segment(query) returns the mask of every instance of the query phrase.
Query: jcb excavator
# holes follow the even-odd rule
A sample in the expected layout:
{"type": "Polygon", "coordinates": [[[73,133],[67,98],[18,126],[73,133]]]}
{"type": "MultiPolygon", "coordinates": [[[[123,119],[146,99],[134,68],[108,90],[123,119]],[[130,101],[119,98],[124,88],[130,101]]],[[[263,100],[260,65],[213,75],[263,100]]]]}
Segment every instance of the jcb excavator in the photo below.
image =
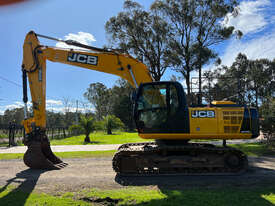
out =
{"type": "Polygon", "coordinates": [[[102,49],[86,45],[70,40],[65,41],[37,34],[31,31],[26,36],[23,48],[23,62],[22,66],[23,78],[23,100],[25,104],[25,118],[22,122],[27,133],[23,143],[29,147],[24,156],[24,163],[31,168],[46,169],[58,169],[66,166],[51,150],[49,141],[45,133],[46,121],[45,99],[46,95],[46,60],[68,64],[102,72],[113,74],[125,79],[137,90],[133,97],[134,109],[133,114],[139,136],[145,139],[154,139],[156,142],[136,143],[129,143],[121,145],[113,158],[113,168],[118,174],[125,175],[172,174],[239,174],[247,169],[247,156],[239,150],[225,146],[216,146],[209,144],[191,143],[187,140],[198,139],[218,139],[222,140],[233,139],[245,139],[256,138],[259,134],[258,113],[256,109],[238,105],[230,101],[213,101],[209,106],[188,107],[185,93],[180,83],[170,81],[158,82],[153,82],[148,69],[145,65],[129,55],[114,50],[102,49]],[[38,37],[48,38],[85,49],[65,49],[40,45],[38,37]],[[27,118],[27,77],[32,97],[33,113],[33,118],[27,118]]]}

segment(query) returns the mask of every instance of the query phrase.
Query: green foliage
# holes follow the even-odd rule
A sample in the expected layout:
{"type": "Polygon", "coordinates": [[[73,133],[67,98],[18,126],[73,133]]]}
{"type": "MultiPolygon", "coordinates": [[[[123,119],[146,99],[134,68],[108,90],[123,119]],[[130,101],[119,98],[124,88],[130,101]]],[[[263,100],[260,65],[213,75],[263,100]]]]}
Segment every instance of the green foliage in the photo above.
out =
{"type": "MultiPolygon", "coordinates": [[[[200,76],[202,66],[217,56],[216,52],[210,47],[219,43],[228,38],[233,34],[234,28],[232,27],[225,27],[220,23],[227,14],[232,11],[236,5],[234,1],[216,0],[208,1],[210,0],[183,1],[181,0],[156,0],[151,7],[154,11],[159,12],[170,26],[171,35],[168,36],[168,58],[174,67],[174,70],[182,74],[186,81],[187,89],[187,94],[190,95],[190,75],[193,70],[198,70],[200,76]]],[[[199,81],[199,86],[202,84],[199,81]]]]}
{"type": "Polygon", "coordinates": [[[92,83],[84,94],[84,97],[95,107],[96,111],[96,119],[98,120],[102,120],[102,117],[107,115],[110,111],[111,107],[111,103],[110,99],[111,93],[110,89],[109,89],[103,84],[98,82],[96,83],[92,83]]]}
{"type": "Polygon", "coordinates": [[[105,131],[106,129],[107,134],[112,134],[112,130],[115,129],[119,129],[124,127],[124,125],[120,119],[113,115],[108,115],[103,118],[104,125],[105,131]]]}
{"type": "Polygon", "coordinates": [[[119,13],[115,16],[109,19],[105,26],[106,31],[110,35],[112,42],[111,42],[113,46],[117,46],[124,51],[131,54],[135,56],[147,65],[149,69],[150,73],[155,81],[159,81],[164,73],[169,64],[167,56],[167,40],[170,32],[170,28],[168,23],[164,21],[162,17],[152,10],[146,11],[136,2],[130,0],[126,0],[124,4],[124,11],[119,13]]]}
{"type": "Polygon", "coordinates": [[[90,142],[89,134],[93,131],[94,131],[94,118],[91,116],[86,115],[88,116],[86,116],[82,115],[80,116],[80,120],[79,122],[81,127],[84,129],[86,137],[85,135],[84,143],[85,142],[90,142]]]}
{"type": "Polygon", "coordinates": [[[274,95],[275,88],[274,75],[275,62],[267,59],[249,60],[245,55],[240,53],[230,67],[224,66],[217,69],[212,72],[208,72],[204,73],[205,81],[204,92],[206,100],[210,102],[212,99],[219,100],[226,99],[242,104],[246,104],[258,107],[262,103],[266,102],[269,97],[274,95]]]}
{"type": "Polygon", "coordinates": [[[272,139],[274,142],[275,138],[275,97],[269,97],[266,102],[264,102],[260,109],[261,117],[262,117],[260,122],[261,124],[261,129],[264,134],[264,137],[267,138],[267,139],[269,143],[272,139]]]}
{"type": "Polygon", "coordinates": [[[23,108],[17,108],[13,109],[7,109],[4,113],[4,115],[0,115],[0,125],[7,125],[10,123],[8,122],[13,122],[17,125],[20,125],[22,120],[24,119],[24,112],[23,108]]]}
{"type": "Polygon", "coordinates": [[[135,126],[132,115],[132,103],[130,99],[130,95],[133,90],[132,86],[129,83],[122,79],[119,79],[116,83],[112,88],[108,89],[104,84],[100,83],[91,84],[87,90],[84,95],[95,107],[96,111],[96,115],[95,130],[104,130],[104,124],[101,120],[108,114],[114,115],[120,119],[126,127],[128,131],[133,131],[135,126]]]}
{"type": "Polygon", "coordinates": [[[80,125],[71,125],[69,128],[69,132],[74,135],[78,135],[86,133],[85,132],[84,128],[80,125]]]}
{"type": "Polygon", "coordinates": [[[102,121],[95,121],[94,124],[95,131],[103,131],[104,129],[104,122],[102,121]]]}
{"type": "Polygon", "coordinates": [[[119,118],[123,123],[128,131],[133,131],[135,128],[132,111],[133,111],[133,104],[130,98],[131,93],[133,92],[133,88],[132,87],[129,83],[122,79],[118,79],[117,83],[111,90],[112,95],[111,99],[112,103],[112,114],[119,118]]]}

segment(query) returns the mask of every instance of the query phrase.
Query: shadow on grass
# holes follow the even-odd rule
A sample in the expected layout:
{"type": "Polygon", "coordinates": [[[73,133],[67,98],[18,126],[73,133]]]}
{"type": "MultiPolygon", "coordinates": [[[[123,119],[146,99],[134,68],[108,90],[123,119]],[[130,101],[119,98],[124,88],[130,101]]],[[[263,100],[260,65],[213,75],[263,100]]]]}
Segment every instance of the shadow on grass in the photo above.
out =
{"type": "Polygon", "coordinates": [[[83,145],[94,144],[99,144],[104,142],[99,141],[95,141],[85,142],[84,140],[83,145]]]}
{"type": "MultiPolygon", "coordinates": [[[[137,206],[146,205],[158,206],[163,205],[205,205],[237,205],[235,206],[246,205],[254,206],[263,205],[274,205],[267,199],[269,194],[275,194],[275,170],[263,168],[251,167],[248,172],[242,175],[230,176],[222,176],[218,175],[214,176],[205,176],[195,175],[191,176],[178,175],[148,176],[143,177],[137,176],[122,176],[118,175],[114,178],[116,182],[124,186],[156,186],[165,197],[161,199],[155,199],[138,204],[132,204],[137,206]]],[[[272,196],[274,202],[274,195],[273,197],[272,196]]]]}
{"type": "Polygon", "coordinates": [[[234,147],[246,153],[247,154],[257,156],[274,156],[275,154],[275,147],[273,147],[270,145],[269,145],[262,143],[252,143],[248,144],[244,144],[234,145],[234,147]]]}
{"type": "Polygon", "coordinates": [[[26,202],[28,198],[32,192],[41,174],[47,171],[48,170],[39,170],[27,169],[23,171],[22,170],[19,174],[18,172],[15,177],[8,180],[7,181],[6,185],[1,188],[0,189],[0,193],[4,192],[7,189],[10,184],[15,183],[19,183],[20,185],[14,189],[13,189],[0,199],[0,205],[6,205],[4,206],[12,205],[21,206],[25,205],[26,202]]]}

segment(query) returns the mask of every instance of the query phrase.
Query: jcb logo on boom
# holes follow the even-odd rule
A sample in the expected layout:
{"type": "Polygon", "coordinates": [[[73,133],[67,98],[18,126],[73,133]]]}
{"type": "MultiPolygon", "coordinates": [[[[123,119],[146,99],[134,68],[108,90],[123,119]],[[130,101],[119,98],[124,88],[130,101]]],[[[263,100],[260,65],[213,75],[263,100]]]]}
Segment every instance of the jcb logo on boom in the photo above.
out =
{"type": "Polygon", "coordinates": [[[70,62],[74,62],[86,64],[94,65],[96,66],[98,62],[98,57],[96,56],[88,55],[77,53],[69,53],[67,60],[70,62]]]}
{"type": "Polygon", "coordinates": [[[215,118],[215,111],[213,111],[205,110],[207,111],[203,110],[194,110],[196,111],[192,111],[191,114],[192,118],[215,118]]]}

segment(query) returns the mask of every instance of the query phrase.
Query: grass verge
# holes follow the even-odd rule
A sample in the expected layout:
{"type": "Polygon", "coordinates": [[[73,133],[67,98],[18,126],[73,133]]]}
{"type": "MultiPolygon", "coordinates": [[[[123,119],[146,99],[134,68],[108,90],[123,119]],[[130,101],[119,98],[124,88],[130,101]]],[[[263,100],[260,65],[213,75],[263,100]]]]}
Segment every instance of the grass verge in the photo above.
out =
{"type": "Polygon", "coordinates": [[[75,200],[71,198],[54,196],[42,193],[38,193],[32,192],[34,193],[25,192],[19,189],[10,187],[6,187],[8,188],[1,188],[0,191],[0,203],[1,205],[10,206],[21,206],[25,205],[46,206],[53,205],[58,206],[69,205],[82,206],[91,205],[87,203],[87,202],[79,200],[75,200]]]}
{"type": "Polygon", "coordinates": [[[167,206],[184,205],[193,205],[191,206],[199,205],[233,205],[237,206],[242,205],[270,205],[275,203],[275,195],[274,191],[275,187],[265,188],[260,188],[248,189],[244,191],[240,189],[231,188],[225,189],[197,189],[175,190],[167,190],[159,188],[157,189],[146,189],[134,187],[132,188],[128,188],[117,190],[110,190],[106,191],[94,190],[88,191],[85,195],[86,199],[96,199],[106,200],[108,196],[111,200],[119,200],[118,205],[147,205],[158,206],[163,205],[167,206]]]}
{"type": "Polygon", "coordinates": [[[263,156],[274,156],[275,154],[275,148],[266,144],[260,143],[247,143],[245,144],[239,144],[229,145],[231,146],[239,150],[240,150],[246,154],[246,155],[251,156],[256,156],[254,157],[263,156]]]}
{"type": "Polygon", "coordinates": [[[274,185],[269,187],[258,187],[242,188],[234,188],[232,187],[220,189],[215,189],[203,188],[179,190],[168,190],[160,188],[136,187],[127,187],[122,189],[110,190],[103,190],[93,189],[85,190],[75,193],[69,193],[53,195],[34,193],[36,192],[29,193],[21,191],[18,189],[10,189],[10,187],[6,188],[0,190],[0,200],[2,205],[81,205],[90,205],[94,203],[94,205],[131,205],[140,206],[144,205],[151,206],[175,206],[190,205],[194,206],[207,205],[215,205],[219,206],[228,205],[241,206],[245,205],[256,206],[260,205],[262,206],[275,204],[275,189],[274,185]]]}
{"type": "Polygon", "coordinates": [[[90,136],[91,143],[84,143],[85,136],[83,135],[75,136],[62,139],[51,140],[51,145],[74,145],[93,144],[121,144],[133,142],[138,142],[151,141],[153,140],[146,140],[139,137],[137,133],[119,132],[117,132],[111,135],[108,135],[102,132],[95,132],[97,133],[92,133],[90,136]]]}
{"type": "MultiPolygon", "coordinates": [[[[256,157],[261,156],[274,156],[275,154],[275,148],[261,143],[248,143],[244,144],[240,144],[230,145],[231,146],[242,151],[247,155],[256,157]]],[[[110,157],[114,155],[115,151],[116,150],[113,150],[109,151],[89,151],[69,152],[55,152],[56,155],[61,158],[83,158],[104,157],[110,157]]],[[[17,159],[21,159],[23,158],[23,154],[17,153],[9,153],[4,154],[0,154],[0,160],[17,159]]]]}
{"type": "MultiPolygon", "coordinates": [[[[50,139],[51,145],[79,145],[94,144],[92,145],[99,144],[121,144],[133,142],[137,142],[154,141],[152,140],[148,140],[140,138],[136,132],[134,133],[115,131],[112,135],[108,135],[105,133],[101,131],[98,132],[90,133],[90,137],[91,143],[84,143],[85,135],[74,136],[60,139],[50,139]]],[[[0,142],[0,146],[8,146],[8,142],[0,142]]],[[[22,142],[21,141],[17,141],[17,145],[19,146],[23,146],[22,142]]]]}
{"type": "MultiPolygon", "coordinates": [[[[69,152],[55,152],[56,155],[61,158],[87,158],[104,157],[109,157],[113,156],[116,151],[115,150],[112,150],[108,151],[87,151],[69,152]]],[[[0,160],[18,159],[22,159],[24,154],[22,153],[7,153],[5,154],[0,154],[0,160]]]]}

